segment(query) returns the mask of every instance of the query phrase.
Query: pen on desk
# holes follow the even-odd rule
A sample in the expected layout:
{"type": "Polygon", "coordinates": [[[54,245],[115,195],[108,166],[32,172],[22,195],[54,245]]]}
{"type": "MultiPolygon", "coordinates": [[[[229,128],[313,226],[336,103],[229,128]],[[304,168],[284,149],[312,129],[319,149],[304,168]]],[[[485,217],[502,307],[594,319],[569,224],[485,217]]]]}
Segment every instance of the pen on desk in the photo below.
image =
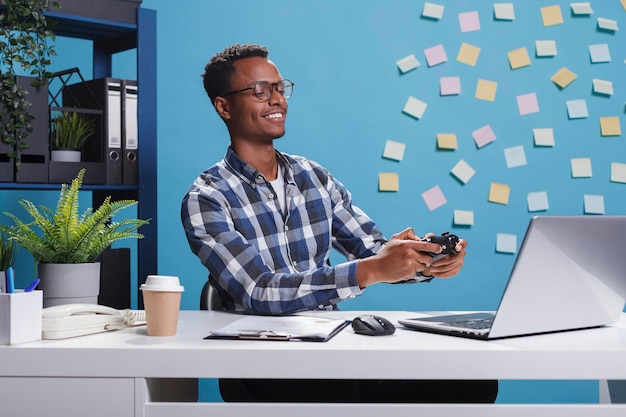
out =
{"type": "Polygon", "coordinates": [[[6,289],[7,293],[14,293],[15,291],[14,283],[13,268],[9,266],[6,271],[6,289]]]}
{"type": "Polygon", "coordinates": [[[40,282],[40,280],[41,279],[37,278],[25,288],[24,292],[30,292],[34,290],[40,282]]]}

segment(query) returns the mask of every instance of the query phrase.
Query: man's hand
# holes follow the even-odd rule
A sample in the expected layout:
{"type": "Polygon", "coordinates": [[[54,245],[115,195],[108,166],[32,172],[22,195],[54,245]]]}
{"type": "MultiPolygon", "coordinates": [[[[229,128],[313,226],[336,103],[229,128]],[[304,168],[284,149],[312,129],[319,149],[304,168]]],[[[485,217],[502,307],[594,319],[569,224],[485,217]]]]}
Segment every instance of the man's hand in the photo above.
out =
{"type": "Polygon", "coordinates": [[[436,261],[428,268],[422,272],[423,275],[428,276],[433,275],[439,278],[449,278],[454,276],[459,273],[464,263],[464,258],[466,254],[465,249],[469,243],[461,238],[455,248],[457,254],[450,254],[436,261]]]}

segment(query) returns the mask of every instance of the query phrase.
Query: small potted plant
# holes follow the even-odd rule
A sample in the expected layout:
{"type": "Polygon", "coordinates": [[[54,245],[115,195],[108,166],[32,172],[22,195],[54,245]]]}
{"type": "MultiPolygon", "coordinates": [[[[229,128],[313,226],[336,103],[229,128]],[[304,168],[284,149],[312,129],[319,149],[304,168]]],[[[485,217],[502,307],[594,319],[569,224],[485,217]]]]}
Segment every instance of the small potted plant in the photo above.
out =
{"type": "Polygon", "coordinates": [[[30,201],[21,199],[20,204],[32,218],[31,222],[25,223],[12,213],[4,212],[15,224],[11,226],[0,225],[0,230],[7,234],[32,254],[37,265],[40,280],[39,289],[43,290],[44,307],[60,304],[77,303],[97,303],[100,283],[100,263],[95,261],[99,255],[113,243],[122,239],[144,237],[136,231],[143,225],[148,224],[150,220],[132,219],[125,219],[119,222],[112,222],[113,217],[120,211],[136,204],[136,200],[122,200],[113,202],[108,196],[95,212],[91,207],[79,216],[78,209],[78,195],[85,172],[83,167],[69,187],[63,183],[55,212],[44,206],[36,206],[30,201]]]}
{"type": "Polygon", "coordinates": [[[63,162],[80,162],[81,158],[81,150],[84,144],[95,132],[95,119],[89,116],[73,112],[59,112],[52,118],[50,130],[51,160],[63,162]]]}
{"type": "Polygon", "coordinates": [[[6,292],[5,284],[6,282],[6,272],[8,268],[13,266],[15,259],[17,248],[17,246],[14,240],[9,238],[7,234],[0,232],[0,292],[6,292]]]}

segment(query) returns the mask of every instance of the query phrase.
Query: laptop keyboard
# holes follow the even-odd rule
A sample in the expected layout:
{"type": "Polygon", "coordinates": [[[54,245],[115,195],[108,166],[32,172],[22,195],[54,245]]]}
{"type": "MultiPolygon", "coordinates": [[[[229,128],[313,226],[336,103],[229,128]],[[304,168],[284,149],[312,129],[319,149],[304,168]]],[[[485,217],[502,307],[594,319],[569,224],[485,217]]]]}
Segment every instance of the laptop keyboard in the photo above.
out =
{"type": "Polygon", "coordinates": [[[463,320],[447,322],[442,324],[452,327],[464,328],[471,329],[482,330],[491,328],[494,319],[489,318],[487,319],[463,320]]]}

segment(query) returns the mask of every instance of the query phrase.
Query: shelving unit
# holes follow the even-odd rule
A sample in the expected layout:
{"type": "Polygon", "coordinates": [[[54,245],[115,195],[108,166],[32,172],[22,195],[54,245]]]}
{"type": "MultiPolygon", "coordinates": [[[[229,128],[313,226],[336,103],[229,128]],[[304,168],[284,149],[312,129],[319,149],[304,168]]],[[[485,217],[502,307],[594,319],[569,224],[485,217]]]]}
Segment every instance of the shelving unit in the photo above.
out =
{"type": "MultiPolygon", "coordinates": [[[[61,36],[93,40],[93,78],[110,77],[112,72],[112,56],[116,53],[137,48],[137,80],[139,88],[138,101],[138,146],[140,150],[138,161],[138,185],[92,185],[86,184],[80,189],[92,192],[92,206],[96,207],[109,195],[115,200],[124,199],[134,199],[138,201],[137,216],[143,219],[151,219],[149,224],[142,227],[140,231],[145,237],[137,242],[137,271],[138,285],[142,284],[148,274],[157,274],[157,193],[156,146],[157,140],[156,123],[156,11],[142,8],[137,8],[137,24],[132,24],[52,12],[47,14],[50,20],[56,21],[55,34],[61,36]]],[[[21,183],[0,183],[0,190],[60,190],[60,184],[21,183]]],[[[138,307],[143,309],[143,301],[138,291],[138,307]]]]}

